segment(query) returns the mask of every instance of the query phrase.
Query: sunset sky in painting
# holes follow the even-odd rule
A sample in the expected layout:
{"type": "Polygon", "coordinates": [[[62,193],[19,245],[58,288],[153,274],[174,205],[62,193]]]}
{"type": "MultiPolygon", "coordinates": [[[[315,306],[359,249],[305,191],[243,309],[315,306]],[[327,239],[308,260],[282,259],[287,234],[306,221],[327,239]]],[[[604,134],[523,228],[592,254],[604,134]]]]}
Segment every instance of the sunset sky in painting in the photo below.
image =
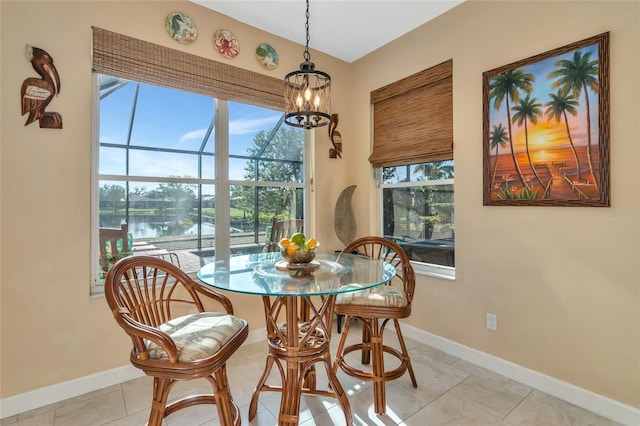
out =
{"type": "MultiPolygon", "coordinates": [[[[521,67],[527,73],[534,75],[533,90],[530,97],[540,104],[540,115],[537,124],[527,123],[529,138],[529,149],[532,154],[536,151],[552,148],[563,148],[569,146],[564,119],[559,122],[552,118],[550,119],[544,114],[547,108],[546,103],[550,100],[549,93],[555,94],[558,89],[550,89],[555,79],[547,79],[547,75],[556,69],[554,63],[561,59],[571,60],[575,51],[567,53],[521,67]]],[[[583,146],[587,143],[584,92],[578,97],[577,116],[567,115],[569,122],[572,139],[576,146],[583,146]]],[[[588,93],[590,106],[592,143],[597,145],[599,131],[598,126],[598,95],[589,89],[588,93]]],[[[506,106],[506,99],[502,103],[500,110],[496,111],[494,105],[494,99],[490,99],[490,129],[500,123],[507,129],[508,125],[506,106]]],[[[522,127],[512,122],[512,129],[514,141],[514,148],[517,153],[525,150],[525,137],[524,124],[522,127]]],[[[591,52],[590,60],[598,60],[598,54],[597,43],[578,50],[584,53],[591,52]]],[[[506,154],[510,152],[509,144],[507,143],[505,148],[499,147],[498,154],[506,154]]],[[[512,118],[514,113],[513,108],[514,104],[509,100],[512,118]]],[[[490,155],[495,155],[495,149],[491,149],[490,155]]],[[[527,94],[521,92],[521,99],[527,94]]]]}

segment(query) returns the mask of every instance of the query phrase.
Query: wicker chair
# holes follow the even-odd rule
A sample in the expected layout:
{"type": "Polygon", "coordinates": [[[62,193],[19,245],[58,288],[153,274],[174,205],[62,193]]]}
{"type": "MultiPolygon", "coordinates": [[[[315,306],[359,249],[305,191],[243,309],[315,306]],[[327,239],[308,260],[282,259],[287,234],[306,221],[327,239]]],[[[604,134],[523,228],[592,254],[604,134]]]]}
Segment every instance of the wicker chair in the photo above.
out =
{"type": "Polygon", "coordinates": [[[351,242],[342,253],[353,253],[381,259],[395,266],[398,274],[392,281],[381,286],[366,290],[339,294],[336,300],[335,312],[345,316],[345,323],[333,365],[334,372],[341,368],[346,374],[364,380],[373,382],[375,412],[384,415],[386,408],[385,383],[403,376],[408,370],[413,386],[417,388],[417,383],[398,319],[410,317],[411,307],[415,286],[415,275],[407,255],[398,244],[381,237],[364,237],[351,242]],[[362,342],[345,347],[351,319],[359,319],[362,323],[362,342]],[[400,346],[400,351],[383,343],[383,332],[388,321],[393,321],[400,346]],[[361,349],[361,360],[363,364],[371,364],[371,371],[365,371],[355,368],[345,360],[345,355],[361,349]],[[394,356],[400,361],[399,367],[385,372],[384,359],[385,352],[394,356]],[[402,286],[393,286],[394,282],[402,286]]]}
{"type": "Polygon", "coordinates": [[[182,408],[203,403],[216,404],[221,425],[240,425],[240,415],[237,405],[233,402],[226,373],[226,362],[248,337],[248,327],[246,321],[232,315],[233,307],[229,299],[208,287],[197,283],[176,266],[159,258],[147,256],[132,256],[118,261],[108,272],[105,282],[106,299],[116,321],[132,339],[133,345],[130,358],[132,364],[154,378],[152,405],[148,425],[152,426],[161,425],[165,417],[182,408]],[[189,396],[167,404],[170,391],[177,381],[204,378],[214,387],[211,394],[189,396]],[[207,297],[221,304],[225,313],[215,312],[206,312],[203,302],[207,297]]]}

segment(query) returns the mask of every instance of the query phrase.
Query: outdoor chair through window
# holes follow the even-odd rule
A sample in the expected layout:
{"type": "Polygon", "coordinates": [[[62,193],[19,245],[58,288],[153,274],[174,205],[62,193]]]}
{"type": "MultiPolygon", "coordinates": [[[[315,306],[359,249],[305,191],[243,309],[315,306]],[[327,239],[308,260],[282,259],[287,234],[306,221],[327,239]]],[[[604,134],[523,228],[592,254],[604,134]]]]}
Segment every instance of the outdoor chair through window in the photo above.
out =
{"type": "Polygon", "coordinates": [[[270,235],[265,244],[265,252],[274,252],[279,251],[278,242],[283,238],[288,238],[293,234],[297,232],[304,232],[304,223],[303,219],[298,219],[278,220],[275,216],[272,222],[270,235]]]}
{"type": "Polygon", "coordinates": [[[120,228],[99,228],[99,248],[100,266],[103,273],[106,274],[112,265],[122,258],[132,254],[132,249],[129,244],[128,225],[127,223],[122,223],[120,228]]]}

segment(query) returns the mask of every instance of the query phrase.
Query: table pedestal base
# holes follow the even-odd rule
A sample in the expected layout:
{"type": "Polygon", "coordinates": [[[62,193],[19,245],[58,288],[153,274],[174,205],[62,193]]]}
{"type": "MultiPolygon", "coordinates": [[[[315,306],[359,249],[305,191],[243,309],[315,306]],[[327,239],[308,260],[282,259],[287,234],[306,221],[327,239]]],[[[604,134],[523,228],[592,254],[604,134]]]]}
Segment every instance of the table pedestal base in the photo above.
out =
{"type": "Polygon", "coordinates": [[[272,303],[270,296],[263,296],[269,348],[265,369],[254,391],[249,408],[249,421],[256,416],[259,395],[261,391],[278,391],[282,393],[282,397],[278,422],[279,426],[294,426],[299,424],[300,402],[302,394],[333,397],[337,399],[344,412],[347,425],[352,425],[352,415],[347,397],[332,367],[330,356],[330,339],[335,295],[321,297],[322,302],[320,308],[316,309],[309,296],[289,296],[275,297],[272,303]],[[322,363],[326,370],[330,389],[320,390],[316,388],[315,363],[322,363]],[[266,381],[274,365],[278,367],[282,382],[281,386],[266,385],[266,381]],[[278,326],[277,321],[283,307],[286,320],[285,324],[278,326]]]}

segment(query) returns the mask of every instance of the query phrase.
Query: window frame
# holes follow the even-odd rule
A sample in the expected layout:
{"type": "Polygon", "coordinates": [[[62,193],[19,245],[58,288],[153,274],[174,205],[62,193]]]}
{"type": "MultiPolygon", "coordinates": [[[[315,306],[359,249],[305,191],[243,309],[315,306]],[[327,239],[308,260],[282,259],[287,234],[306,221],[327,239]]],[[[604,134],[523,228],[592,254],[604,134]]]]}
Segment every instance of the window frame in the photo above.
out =
{"type": "MultiPolygon", "coordinates": [[[[215,178],[195,178],[100,174],[100,75],[109,75],[104,73],[92,72],[92,129],[91,174],[91,275],[90,296],[100,296],[104,295],[104,287],[96,267],[99,261],[98,255],[100,215],[100,181],[141,182],[183,183],[201,185],[211,185],[215,187],[216,205],[221,205],[226,208],[216,209],[216,223],[221,225],[215,227],[215,240],[216,258],[228,258],[231,254],[230,214],[231,202],[231,188],[235,185],[255,187],[287,187],[301,189],[303,193],[303,217],[307,228],[312,183],[310,162],[313,136],[311,132],[303,132],[302,182],[292,182],[241,180],[229,178],[229,140],[229,103],[234,102],[242,104],[243,102],[218,99],[206,94],[214,103],[215,131],[214,142],[215,178]],[[227,244],[218,244],[226,240],[227,244]]],[[[133,80],[132,83],[153,84],[141,80],[137,81],[133,80]]],[[[180,88],[165,87],[172,90],[185,91],[180,88]]]]}
{"type": "MultiPolygon", "coordinates": [[[[384,236],[384,200],[383,193],[384,189],[393,188],[406,188],[430,186],[453,185],[455,195],[455,189],[454,178],[435,180],[411,181],[407,181],[392,183],[384,183],[382,177],[382,168],[376,168],[375,173],[378,189],[378,199],[379,235],[384,236]]],[[[423,262],[414,260],[410,260],[416,274],[428,276],[448,280],[455,280],[456,276],[455,271],[455,266],[448,266],[423,262]]],[[[455,255],[455,244],[454,246],[454,257],[455,255]]],[[[397,166],[389,166],[392,167],[399,167],[397,166]]]]}

